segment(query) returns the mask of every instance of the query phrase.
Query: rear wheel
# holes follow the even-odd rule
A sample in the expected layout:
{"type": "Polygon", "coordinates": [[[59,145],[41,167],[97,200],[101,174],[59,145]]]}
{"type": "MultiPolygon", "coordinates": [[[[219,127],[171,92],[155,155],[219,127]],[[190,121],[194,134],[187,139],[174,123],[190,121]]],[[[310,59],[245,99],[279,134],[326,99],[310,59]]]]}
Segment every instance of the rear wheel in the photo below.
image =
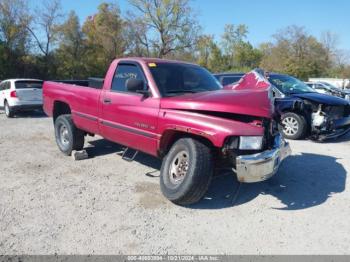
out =
{"type": "Polygon", "coordinates": [[[14,115],[14,113],[9,105],[7,101],[5,101],[4,106],[5,114],[8,118],[12,118],[14,115]]]}
{"type": "Polygon", "coordinates": [[[288,112],[290,113],[287,113],[282,116],[281,125],[281,130],[285,138],[295,140],[301,139],[305,138],[307,131],[307,122],[304,116],[296,114],[297,113],[288,112]]]}
{"type": "Polygon", "coordinates": [[[188,205],[198,202],[205,194],[209,186],[213,173],[213,161],[210,148],[204,144],[191,138],[184,138],[177,141],[172,147],[164,159],[162,164],[160,182],[161,189],[165,197],[176,204],[183,205],[188,205]]]}
{"type": "Polygon", "coordinates": [[[60,115],[55,121],[55,132],[56,142],[60,150],[66,155],[71,155],[72,151],[75,150],[82,150],[84,146],[84,132],[76,127],[73,122],[71,118],[71,115],[60,115]]]}

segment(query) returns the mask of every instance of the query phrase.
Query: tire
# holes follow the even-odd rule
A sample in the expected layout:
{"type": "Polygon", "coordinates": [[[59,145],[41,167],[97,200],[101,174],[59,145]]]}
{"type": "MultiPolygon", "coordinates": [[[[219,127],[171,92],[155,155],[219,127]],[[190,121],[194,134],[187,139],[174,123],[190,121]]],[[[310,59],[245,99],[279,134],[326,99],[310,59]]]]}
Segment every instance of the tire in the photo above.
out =
{"type": "Polygon", "coordinates": [[[307,122],[304,116],[296,114],[296,113],[289,112],[282,115],[282,117],[280,126],[280,130],[284,137],[288,139],[295,140],[304,139],[306,135],[308,129],[307,126],[307,122]]]}
{"type": "Polygon", "coordinates": [[[176,204],[181,205],[189,205],[198,202],[205,194],[210,184],[214,172],[212,154],[210,148],[204,144],[191,138],[181,138],[173,145],[168,153],[163,160],[161,169],[160,182],[161,191],[166,198],[176,204]],[[175,174],[176,169],[171,167],[176,167],[181,169],[180,175],[179,173],[177,178],[175,174]]]}
{"type": "Polygon", "coordinates": [[[6,117],[11,118],[13,118],[14,117],[14,113],[10,106],[9,105],[7,101],[5,101],[4,104],[4,109],[6,117]]]}
{"type": "Polygon", "coordinates": [[[84,132],[76,127],[73,122],[70,115],[66,114],[67,115],[62,115],[57,118],[54,124],[55,130],[55,134],[56,142],[61,152],[68,156],[70,156],[73,150],[82,150],[84,146],[84,132]]]}

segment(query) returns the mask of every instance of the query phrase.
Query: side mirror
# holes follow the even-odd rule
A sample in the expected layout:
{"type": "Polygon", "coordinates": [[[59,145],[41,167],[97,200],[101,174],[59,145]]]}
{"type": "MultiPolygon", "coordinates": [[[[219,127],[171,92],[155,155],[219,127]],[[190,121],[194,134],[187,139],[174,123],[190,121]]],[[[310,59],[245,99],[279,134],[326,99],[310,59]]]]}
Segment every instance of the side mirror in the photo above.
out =
{"type": "Polygon", "coordinates": [[[144,90],[144,81],[142,80],[130,78],[126,82],[126,87],[127,91],[133,92],[137,92],[143,90],[144,90]]]}

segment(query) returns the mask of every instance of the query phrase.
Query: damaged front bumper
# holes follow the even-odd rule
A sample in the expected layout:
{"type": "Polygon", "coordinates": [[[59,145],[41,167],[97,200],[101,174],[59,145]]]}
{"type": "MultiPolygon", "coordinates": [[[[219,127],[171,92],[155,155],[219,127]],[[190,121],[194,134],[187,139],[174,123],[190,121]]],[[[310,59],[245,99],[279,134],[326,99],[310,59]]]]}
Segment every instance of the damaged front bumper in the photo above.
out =
{"type": "Polygon", "coordinates": [[[249,183],[260,182],[268,179],[272,177],[277,172],[282,160],[289,156],[291,153],[290,144],[284,141],[279,134],[275,139],[274,146],[273,150],[268,150],[257,154],[249,155],[244,155],[236,157],[236,171],[237,177],[240,182],[249,183]]]}
{"type": "Polygon", "coordinates": [[[345,117],[340,119],[334,120],[332,122],[328,128],[328,131],[324,132],[322,132],[318,135],[318,139],[322,141],[330,139],[333,139],[338,138],[350,132],[350,117],[345,117]]]}

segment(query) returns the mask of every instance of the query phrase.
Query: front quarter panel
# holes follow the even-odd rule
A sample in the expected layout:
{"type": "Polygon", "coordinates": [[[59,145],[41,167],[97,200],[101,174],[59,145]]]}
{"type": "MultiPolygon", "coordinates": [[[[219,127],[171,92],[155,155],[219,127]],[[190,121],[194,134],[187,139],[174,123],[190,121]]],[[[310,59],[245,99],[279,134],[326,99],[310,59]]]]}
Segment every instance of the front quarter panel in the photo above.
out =
{"type": "Polygon", "coordinates": [[[210,141],[215,147],[221,148],[224,144],[226,138],[230,136],[256,136],[263,135],[264,131],[263,127],[257,126],[251,124],[223,118],[207,115],[204,113],[197,113],[179,110],[170,110],[161,110],[159,117],[159,133],[163,135],[168,132],[180,132],[203,137],[210,141]]]}

